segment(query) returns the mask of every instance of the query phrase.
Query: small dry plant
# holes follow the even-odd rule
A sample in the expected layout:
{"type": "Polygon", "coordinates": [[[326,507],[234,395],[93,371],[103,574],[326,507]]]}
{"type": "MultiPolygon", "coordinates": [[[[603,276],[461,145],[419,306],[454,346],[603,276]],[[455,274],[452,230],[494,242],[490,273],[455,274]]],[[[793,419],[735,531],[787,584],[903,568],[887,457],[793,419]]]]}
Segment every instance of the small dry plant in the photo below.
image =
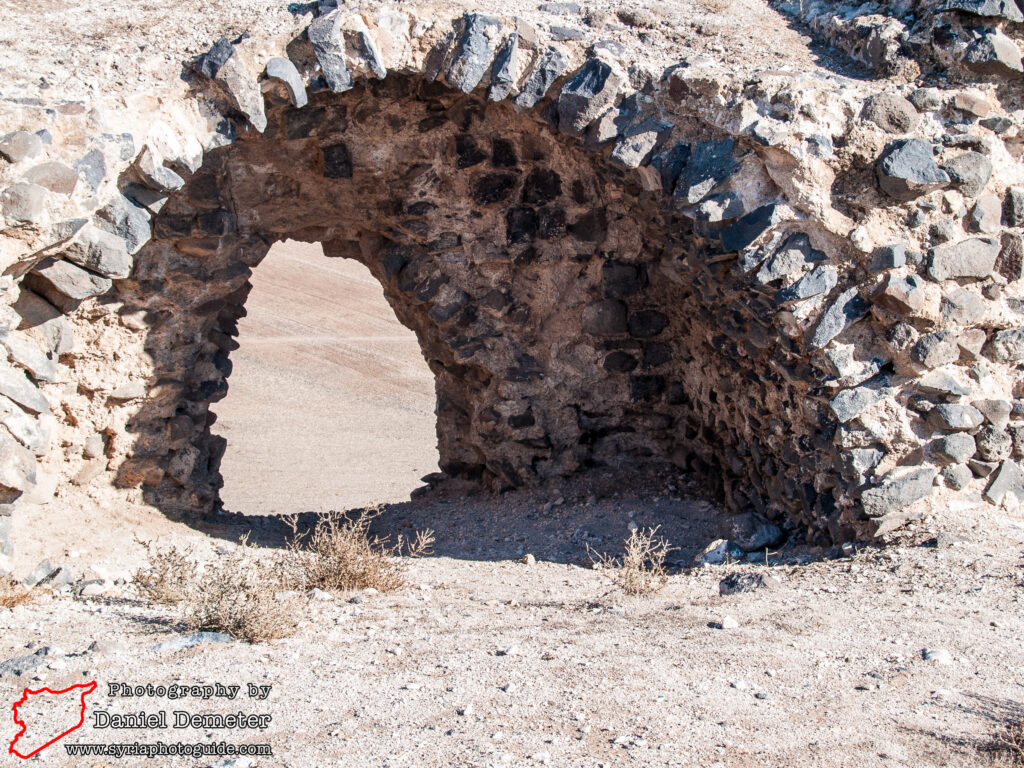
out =
{"type": "Polygon", "coordinates": [[[294,577],[290,562],[285,557],[261,558],[244,536],[237,551],[217,558],[202,566],[195,559],[191,551],[172,545],[160,546],[152,542],[138,542],[147,548],[149,566],[135,573],[135,582],[143,596],[156,603],[180,606],[184,623],[189,631],[224,632],[250,643],[267,641],[288,635],[295,628],[296,601],[285,594],[294,577]]]}
{"type": "Polygon", "coordinates": [[[361,515],[333,512],[320,516],[311,530],[299,534],[297,517],[289,519],[293,534],[288,548],[294,557],[301,576],[299,586],[304,589],[317,588],[336,591],[348,591],[373,588],[381,592],[393,591],[404,584],[406,564],[400,559],[403,554],[409,557],[418,557],[430,554],[435,534],[430,530],[418,531],[411,540],[400,535],[393,545],[388,537],[381,538],[371,534],[369,530],[372,521],[384,511],[380,506],[368,509],[361,515]]]}
{"type": "Polygon", "coordinates": [[[634,530],[625,542],[624,552],[621,558],[614,558],[608,555],[596,553],[588,548],[593,563],[608,572],[614,584],[626,594],[634,596],[648,596],[660,591],[667,583],[665,560],[668,553],[673,550],[665,539],[657,535],[658,527],[646,530],[640,529],[634,530]]]}
{"type": "Polygon", "coordinates": [[[5,579],[0,579],[0,608],[12,609],[17,606],[30,602],[33,596],[30,590],[20,585],[12,579],[5,579]]]}
{"type": "Polygon", "coordinates": [[[1014,721],[1007,724],[998,736],[992,749],[997,755],[994,765],[1016,768],[1024,765],[1024,721],[1014,721]]]}
{"type": "Polygon", "coordinates": [[[134,575],[134,582],[142,594],[152,602],[168,605],[174,605],[184,601],[197,577],[197,567],[190,549],[180,549],[174,545],[159,546],[153,541],[143,541],[136,537],[136,542],[146,548],[149,567],[138,569],[134,575]]]}
{"type": "Polygon", "coordinates": [[[295,577],[288,557],[260,557],[244,536],[238,549],[208,563],[201,575],[190,583],[183,604],[183,620],[190,631],[224,632],[250,643],[264,642],[289,635],[296,628],[297,596],[286,591],[295,577]]]}

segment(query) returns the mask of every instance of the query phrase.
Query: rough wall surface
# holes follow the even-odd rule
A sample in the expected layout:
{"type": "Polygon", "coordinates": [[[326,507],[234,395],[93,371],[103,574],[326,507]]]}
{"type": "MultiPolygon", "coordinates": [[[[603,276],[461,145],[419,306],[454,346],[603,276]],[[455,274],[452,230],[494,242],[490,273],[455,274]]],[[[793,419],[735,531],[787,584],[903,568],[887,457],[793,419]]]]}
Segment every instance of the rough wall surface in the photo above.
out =
{"type": "Polygon", "coordinates": [[[772,64],[714,49],[672,62],[673,45],[652,34],[651,54],[604,15],[561,4],[517,17],[468,10],[453,17],[391,4],[315,8],[282,32],[219,40],[133,108],[100,112],[83,102],[10,95],[3,103],[0,178],[4,366],[0,366],[0,482],[6,514],[46,514],[38,505],[77,486],[116,484],[171,512],[201,512],[216,506],[222,444],[210,434],[210,405],[226,393],[236,320],[243,312],[249,276],[275,240],[323,241],[327,256],[357,258],[373,271],[400,320],[415,331],[437,382],[441,469],[497,488],[536,483],[592,465],[664,460],[706,476],[732,511],[753,510],[804,535],[839,540],[896,530],[930,504],[980,492],[993,504],[1016,505],[1024,491],[1022,240],[1020,54],[1024,18],[1011,0],[939,4],[878,3],[846,11],[823,3],[773,3],[827,42],[838,66],[772,64]]]}

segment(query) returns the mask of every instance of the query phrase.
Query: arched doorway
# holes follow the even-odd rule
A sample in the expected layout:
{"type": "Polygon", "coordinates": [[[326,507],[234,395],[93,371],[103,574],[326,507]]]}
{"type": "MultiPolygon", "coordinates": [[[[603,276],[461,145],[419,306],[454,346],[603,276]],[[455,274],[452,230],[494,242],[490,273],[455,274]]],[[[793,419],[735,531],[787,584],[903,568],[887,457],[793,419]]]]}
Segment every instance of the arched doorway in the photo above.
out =
{"type": "Polygon", "coordinates": [[[326,259],[319,245],[290,241],[276,244],[252,279],[253,287],[246,304],[246,316],[239,321],[238,349],[233,353],[228,396],[213,408],[218,417],[211,431],[228,442],[220,470],[225,482],[220,494],[224,509],[252,514],[322,512],[407,499],[424,475],[437,471],[434,380],[423,358],[414,333],[400,324],[384,298],[379,284],[364,266],[350,259],[326,259]]]}

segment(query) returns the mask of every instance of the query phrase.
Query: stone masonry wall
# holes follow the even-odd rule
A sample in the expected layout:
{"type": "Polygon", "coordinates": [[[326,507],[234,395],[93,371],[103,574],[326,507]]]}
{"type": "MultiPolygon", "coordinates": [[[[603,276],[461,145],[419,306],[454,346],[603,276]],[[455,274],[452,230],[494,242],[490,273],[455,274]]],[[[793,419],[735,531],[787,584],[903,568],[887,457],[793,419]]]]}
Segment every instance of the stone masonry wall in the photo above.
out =
{"type": "MultiPolygon", "coordinates": [[[[665,460],[707,478],[731,511],[755,513],[801,535],[839,540],[894,531],[933,504],[980,492],[990,503],[1015,506],[1024,494],[1022,240],[1024,189],[1021,185],[1017,70],[919,54],[910,46],[896,52],[917,66],[885,74],[887,87],[831,74],[769,71],[733,76],[720,61],[689,59],[652,78],[631,65],[623,45],[474,12],[439,24],[385,5],[356,12],[326,7],[299,36],[220,41],[184,69],[182,96],[163,105],[139,145],[130,126],[89,134],[92,150],[70,159],[48,129],[25,124],[0,139],[3,277],[0,319],[9,360],[0,367],[0,485],[6,514],[46,514],[41,504],[72,485],[115,484],[176,515],[215,508],[224,443],[210,434],[211,405],[225,395],[250,276],[275,240],[322,241],[328,257],[357,258],[379,279],[398,318],[415,331],[436,380],[441,469],[498,488],[538,483],[590,466],[665,460]]],[[[61,137],[87,128],[80,112],[65,104],[51,115],[61,137]]],[[[978,9],[945,9],[959,24],[978,9]]],[[[1018,21],[997,24],[1012,45],[1018,21]]]]}

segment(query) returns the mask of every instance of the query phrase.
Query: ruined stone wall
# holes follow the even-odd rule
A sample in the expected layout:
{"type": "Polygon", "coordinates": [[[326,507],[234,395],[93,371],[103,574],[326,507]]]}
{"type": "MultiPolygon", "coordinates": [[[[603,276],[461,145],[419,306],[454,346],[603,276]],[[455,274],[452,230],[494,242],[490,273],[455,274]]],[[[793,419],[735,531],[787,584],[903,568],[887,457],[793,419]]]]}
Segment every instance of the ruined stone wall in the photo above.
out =
{"type": "Polygon", "coordinates": [[[0,433],[0,478],[7,512],[46,513],[33,505],[78,486],[116,484],[171,512],[196,513],[216,506],[222,441],[210,435],[211,405],[225,395],[250,276],[275,240],[322,241],[328,257],[358,258],[379,279],[398,318],[415,331],[437,382],[441,469],[498,488],[538,483],[589,466],[666,460],[706,478],[732,511],[752,510],[803,535],[842,539],[895,530],[931,503],[982,492],[992,503],[1015,505],[1024,488],[1020,363],[1024,360],[1020,228],[1024,220],[1015,83],[999,70],[920,56],[881,85],[825,72],[730,73],[721,61],[695,57],[651,78],[616,40],[579,40],[513,19],[473,13],[441,23],[384,7],[356,12],[326,9],[300,35],[219,42],[183,70],[185,93],[161,106],[139,145],[130,124],[90,134],[91,150],[73,159],[46,138],[88,128],[76,107],[57,107],[46,130],[27,125],[3,138],[4,343],[10,355],[0,374],[6,413],[0,433]],[[923,81],[942,76],[944,90],[923,81]]]}

